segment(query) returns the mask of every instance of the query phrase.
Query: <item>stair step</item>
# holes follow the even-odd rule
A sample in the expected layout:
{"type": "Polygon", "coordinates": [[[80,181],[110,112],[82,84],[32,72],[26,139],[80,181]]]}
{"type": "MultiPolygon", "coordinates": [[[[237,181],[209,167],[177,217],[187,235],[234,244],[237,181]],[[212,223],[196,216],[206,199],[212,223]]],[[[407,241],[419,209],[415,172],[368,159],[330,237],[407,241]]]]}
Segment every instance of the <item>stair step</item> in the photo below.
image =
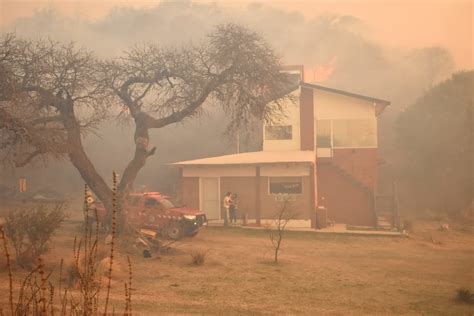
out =
{"type": "Polygon", "coordinates": [[[329,165],[336,169],[336,170],[348,179],[354,184],[360,187],[361,189],[370,194],[373,194],[373,192],[371,188],[364,183],[358,179],[353,175],[341,167],[334,163],[329,163],[329,165]]]}
{"type": "Polygon", "coordinates": [[[377,226],[382,229],[387,230],[391,230],[392,228],[391,222],[386,218],[388,217],[382,216],[377,216],[377,226]]]}

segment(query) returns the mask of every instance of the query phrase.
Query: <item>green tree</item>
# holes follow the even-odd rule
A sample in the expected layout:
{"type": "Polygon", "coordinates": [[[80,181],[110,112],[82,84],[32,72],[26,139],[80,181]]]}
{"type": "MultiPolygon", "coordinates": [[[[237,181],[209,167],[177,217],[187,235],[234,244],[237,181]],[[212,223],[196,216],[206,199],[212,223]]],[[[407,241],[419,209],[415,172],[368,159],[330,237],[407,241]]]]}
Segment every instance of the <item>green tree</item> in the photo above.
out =
{"type": "Polygon", "coordinates": [[[421,205],[442,211],[454,212],[465,209],[472,201],[474,173],[473,166],[473,131],[474,127],[473,112],[474,71],[466,71],[453,74],[451,78],[441,83],[429,90],[415,103],[402,112],[397,122],[398,147],[402,155],[402,179],[409,184],[413,191],[420,199],[421,205]]]}

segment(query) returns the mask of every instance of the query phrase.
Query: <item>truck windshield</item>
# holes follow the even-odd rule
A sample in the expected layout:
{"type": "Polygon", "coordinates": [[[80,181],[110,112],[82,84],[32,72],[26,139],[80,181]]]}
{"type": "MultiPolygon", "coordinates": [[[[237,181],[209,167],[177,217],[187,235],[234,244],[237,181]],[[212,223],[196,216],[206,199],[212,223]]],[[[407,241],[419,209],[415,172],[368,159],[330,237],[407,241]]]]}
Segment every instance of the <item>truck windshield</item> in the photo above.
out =
{"type": "Polygon", "coordinates": [[[172,202],[166,199],[160,199],[159,203],[160,202],[163,205],[165,209],[173,208],[175,207],[172,202]]]}

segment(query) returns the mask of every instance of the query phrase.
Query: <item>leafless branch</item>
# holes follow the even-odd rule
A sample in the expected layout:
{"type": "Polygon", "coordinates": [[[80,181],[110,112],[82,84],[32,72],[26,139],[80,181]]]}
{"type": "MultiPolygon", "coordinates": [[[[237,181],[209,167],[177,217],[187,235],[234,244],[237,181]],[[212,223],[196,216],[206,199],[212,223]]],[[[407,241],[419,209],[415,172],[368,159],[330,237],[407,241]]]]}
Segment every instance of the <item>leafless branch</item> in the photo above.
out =
{"type": "Polygon", "coordinates": [[[269,224],[266,228],[271,244],[274,250],[274,263],[278,263],[278,256],[281,249],[281,245],[285,234],[286,228],[290,220],[294,219],[296,215],[291,206],[290,202],[286,199],[282,204],[280,208],[277,212],[274,220],[272,224],[269,224]]]}

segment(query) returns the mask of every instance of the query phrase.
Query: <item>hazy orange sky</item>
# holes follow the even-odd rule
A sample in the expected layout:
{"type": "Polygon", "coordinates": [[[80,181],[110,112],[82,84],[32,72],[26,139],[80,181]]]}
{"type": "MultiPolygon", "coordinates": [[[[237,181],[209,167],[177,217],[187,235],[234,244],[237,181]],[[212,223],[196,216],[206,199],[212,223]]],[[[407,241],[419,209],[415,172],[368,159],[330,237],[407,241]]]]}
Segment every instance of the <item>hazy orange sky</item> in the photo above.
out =
{"type": "MultiPolygon", "coordinates": [[[[209,1],[199,0],[193,2],[216,3],[223,6],[244,7],[250,3],[257,2],[287,11],[296,11],[309,18],[328,12],[345,15],[353,15],[365,21],[367,29],[372,37],[391,47],[398,48],[412,48],[433,45],[441,45],[450,49],[454,57],[458,68],[473,68],[473,54],[474,50],[473,27],[474,0],[346,0],[283,0],[279,1],[265,0],[221,0],[209,1]]],[[[0,27],[13,22],[16,18],[30,15],[36,10],[50,6],[67,16],[74,16],[91,20],[99,19],[105,15],[115,6],[126,6],[138,8],[144,8],[157,5],[160,1],[140,0],[98,0],[94,1],[60,0],[0,0],[0,27]]]]}

